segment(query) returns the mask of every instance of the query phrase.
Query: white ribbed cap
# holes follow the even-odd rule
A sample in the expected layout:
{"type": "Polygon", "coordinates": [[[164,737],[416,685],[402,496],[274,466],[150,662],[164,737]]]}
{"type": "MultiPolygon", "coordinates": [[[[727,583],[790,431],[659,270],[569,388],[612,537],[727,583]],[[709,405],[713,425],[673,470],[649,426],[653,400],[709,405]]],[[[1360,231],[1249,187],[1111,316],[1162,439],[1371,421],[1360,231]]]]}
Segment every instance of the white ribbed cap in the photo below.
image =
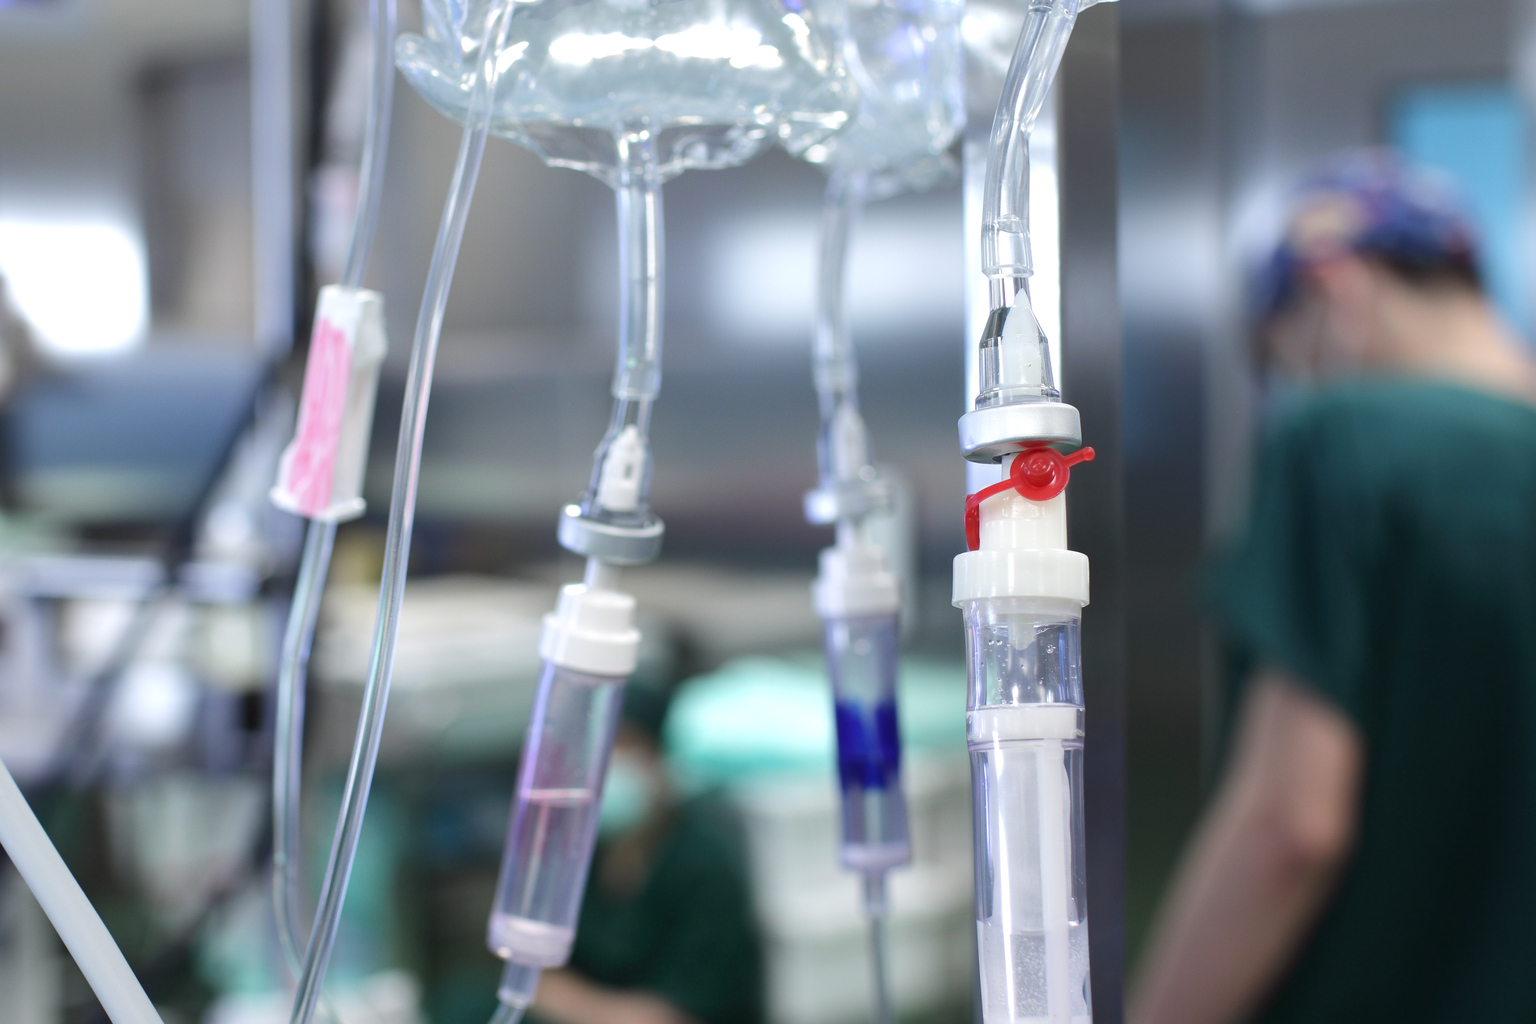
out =
{"type": "Polygon", "coordinates": [[[812,586],[814,604],[819,615],[824,618],[837,618],[894,614],[900,611],[900,586],[896,576],[887,566],[884,550],[878,546],[856,541],[853,545],[825,548],[820,555],[820,574],[812,586]]]}
{"type": "Polygon", "coordinates": [[[954,560],[952,602],[957,606],[969,600],[1014,597],[1065,601],[1081,607],[1089,604],[1089,561],[1085,554],[1065,549],[984,549],[960,554],[954,560]]]}
{"type": "Polygon", "coordinates": [[[540,657],[566,669],[602,676],[628,677],[635,668],[641,636],[633,624],[635,601],[632,596],[617,591],[592,589],[584,584],[569,584],[561,589],[556,611],[544,617],[539,649],[540,657]]]}

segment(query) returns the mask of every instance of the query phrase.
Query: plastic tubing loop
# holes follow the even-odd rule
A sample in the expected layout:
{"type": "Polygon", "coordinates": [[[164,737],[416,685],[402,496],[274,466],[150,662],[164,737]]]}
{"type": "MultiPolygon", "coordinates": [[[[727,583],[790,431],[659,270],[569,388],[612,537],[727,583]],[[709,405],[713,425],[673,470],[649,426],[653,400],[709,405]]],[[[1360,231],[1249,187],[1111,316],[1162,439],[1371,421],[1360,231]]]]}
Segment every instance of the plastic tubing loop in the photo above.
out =
{"type": "Polygon", "coordinates": [[[76,962],[113,1024],[163,1024],[159,1015],[93,907],[53,845],[4,764],[0,760],[0,843],[33,893],[76,962]]]}
{"type": "Polygon", "coordinates": [[[817,391],[821,422],[821,433],[818,448],[819,471],[823,487],[852,477],[868,462],[868,451],[861,442],[857,453],[843,453],[840,444],[843,420],[859,415],[857,391],[858,369],[846,313],[846,271],[851,231],[867,195],[868,178],[862,173],[846,174],[834,171],[830,177],[824,199],[821,223],[817,315],[813,348],[813,379],[817,391]]]}
{"type": "Polygon", "coordinates": [[[303,729],[307,667],[336,530],[336,523],[312,520],[308,525],[297,581],[284,635],[279,671],[273,771],[273,900],[278,936],[291,970],[297,977],[302,959],[301,919],[300,822],[303,729]]]}
{"type": "MultiPolygon", "coordinates": [[[[277,697],[278,713],[274,741],[273,812],[273,897],[278,936],[291,972],[298,974],[301,961],[301,878],[299,849],[303,729],[307,667],[336,530],[336,523],[311,521],[308,527],[281,653],[277,697]]],[[[362,285],[381,206],[394,84],[392,48],[396,26],[396,0],[373,0],[368,7],[372,56],[371,81],[360,166],[360,193],[340,284],[353,289],[362,285]]]]}
{"type": "Polygon", "coordinates": [[[511,18],[512,0],[503,0],[490,8],[478,53],[479,68],[473,87],[453,178],[437,236],[413,342],[393,482],[380,595],[370,668],[335,836],[320,893],[320,900],[291,1015],[291,1024],[311,1024],[335,940],[377,758],[392,673],[421,462],[422,443],[436,352],[454,269],[490,127],[490,112],[499,71],[495,57],[503,48],[511,18]]]}
{"type": "Polygon", "coordinates": [[[991,133],[983,198],[982,270],[991,281],[991,303],[994,309],[1008,305],[1033,271],[1029,240],[1029,166],[1028,137],[1055,76],[1079,9],[1084,5],[1078,0],[1032,0],[1009,67],[991,133]]]}

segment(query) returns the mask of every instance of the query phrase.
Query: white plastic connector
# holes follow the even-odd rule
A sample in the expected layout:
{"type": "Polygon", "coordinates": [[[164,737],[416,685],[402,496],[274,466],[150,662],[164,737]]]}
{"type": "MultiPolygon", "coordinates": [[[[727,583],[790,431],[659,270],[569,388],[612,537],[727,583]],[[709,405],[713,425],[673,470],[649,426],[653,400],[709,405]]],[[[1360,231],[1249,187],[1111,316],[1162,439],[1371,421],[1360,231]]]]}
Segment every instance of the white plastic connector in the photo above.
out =
{"type": "Polygon", "coordinates": [[[638,508],[646,461],[648,457],[645,442],[636,426],[630,425],[623,428],[614,439],[606,453],[600,473],[595,503],[604,510],[615,512],[631,512],[638,508]]]}
{"type": "Polygon", "coordinates": [[[634,626],[635,599],[619,591],[591,587],[584,583],[566,585],[561,590],[556,610],[545,616],[539,646],[540,658],[564,668],[597,676],[628,677],[635,668],[641,636],[634,626]]]}
{"type": "Polygon", "coordinates": [[[365,508],[362,493],[379,373],[387,347],[384,327],[382,295],[370,290],[331,285],[320,291],[294,439],[281,456],[277,481],[269,496],[279,508],[313,519],[338,523],[361,515],[365,508]]]}
{"type": "MultiPolygon", "coordinates": [[[[999,354],[1002,364],[999,371],[999,381],[1009,386],[1040,387],[1045,381],[1042,354],[1044,339],[1043,332],[1026,297],[1021,294],[1019,302],[1011,308],[1004,324],[999,354]]],[[[1026,254],[1029,250],[1026,232],[1024,248],[1026,254]]]]}
{"type": "Polygon", "coordinates": [[[820,574],[812,585],[813,601],[818,614],[824,619],[897,614],[901,609],[899,578],[889,569],[884,550],[878,546],[855,540],[852,544],[824,549],[820,554],[820,574]]]}
{"type": "Polygon", "coordinates": [[[980,502],[980,549],[959,554],[954,563],[952,602],[958,607],[970,600],[1011,597],[1061,601],[1082,607],[1089,603],[1089,562],[1084,554],[1067,549],[1065,494],[1038,503],[1009,489],[980,502]]]}
{"type": "Polygon", "coordinates": [[[832,471],[837,480],[854,479],[869,460],[866,428],[862,417],[855,411],[844,404],[835,411],[831,424],[831,451],[832,471]]]}

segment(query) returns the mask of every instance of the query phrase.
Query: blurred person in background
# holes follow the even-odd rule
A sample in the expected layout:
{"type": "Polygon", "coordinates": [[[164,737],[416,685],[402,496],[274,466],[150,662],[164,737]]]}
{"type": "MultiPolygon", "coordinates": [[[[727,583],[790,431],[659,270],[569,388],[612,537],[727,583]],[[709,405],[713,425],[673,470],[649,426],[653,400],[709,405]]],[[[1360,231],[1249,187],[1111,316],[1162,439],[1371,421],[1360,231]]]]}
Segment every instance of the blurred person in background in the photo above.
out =
{"type": "Polygon", "coordinates": [[[1438,183],[1380,151],[1341,156],[1301,189],[1266,274],[1259,327],[1265,361],[1313,385],[1278,415],[1259,455],[1250,521],[1212,579],[1210,610],[1231,659],[1233,720],[1223,774],[1153,929],[1129,1015],[1133,1024],[1531,1021],[1536,1015],[1536,664],[1536,363],[1484,294],[1468,220],[1438,183]]]}
{"type": "Polygon", "coordinates": [[[543,975],[531,1014],[551,1024],[759,1024],[762,1018],[761,959],[745,853],[737,819],[722,798],[710,794],[681,798],[669,776],[659,740],[668,702],[662,691],[637,678],[626,687],[623,713],[602,797],[598,845],[581,911],[570,967],[543,975]]]}

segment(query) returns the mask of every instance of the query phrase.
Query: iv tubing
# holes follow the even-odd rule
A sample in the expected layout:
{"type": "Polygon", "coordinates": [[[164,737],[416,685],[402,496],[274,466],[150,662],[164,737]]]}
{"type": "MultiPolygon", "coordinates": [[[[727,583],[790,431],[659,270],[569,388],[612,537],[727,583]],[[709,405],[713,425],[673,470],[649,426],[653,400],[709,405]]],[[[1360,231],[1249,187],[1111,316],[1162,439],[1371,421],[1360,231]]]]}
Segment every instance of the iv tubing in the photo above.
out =
{"type": "Polygon", "coordinates": [[[869,922],[873,977],[876,1000],[876,1024],[894,1024],[895,1019],[890,990],[888,954],[889,956],[886,897],[886,877],[884,872],[873,872],[865,875],[866,901],[866,910],[869,922]]]}
{"type": "MultiPolygon", "coordinates": [[[[302,773],[302,738],[307,667],[336,530],[336,523],[312,520],[308,525],[297,581],[283,641],[277,693],[277,725],[274,738],[273,865],[273,900],[279,940],[292,973],[298,973],[302,957],[300,843],[300,788],[302,773]]],[[[360,193],[351,228],[350,242],[340,284],[354,289],[362,286],[382,201],[395,73],[392,52],[396,23],[396,0],[372,0],[369,6],[369,27],[372,50],[371,82],[359,172],[360,193]]]]}
{"type": "Polygon", "coordinates": [[[858,371],[846,314],[846,268],[850,232],[867,195],[866,175],[834,173],[829,179],[823,206],[817,316],[814,345],[813,376],[818,395],[822,426],[818,454],[822,487],[852,478],[868,463],[868,453],[858,407],[857,389],[858,371]]]}
{"type": "Polygon", "coordinates": [[[372,49],[372,78],[359,173],[361,194],[354,218],[348,252],[340,283],[349,288],[361,287],[381,207],[394,84],[393,46],[396,21],[396,0],[372,0],[369,12],[372,49]]]}
{"type": "Polygon", "coordinates": [[[613,392],[616,398],[652,402],[659,393],[661,379],[662,263],[663,248],[661,191],[655,164],[654,137],[647,131],[621,134],[618,146],[621,162],[616,196],[619,227],[620,257],[625,273],[621,276],[619,346],[613,392]]]}
{"type": "Polygon", "coordinates": [[[590,488],[589,511],[643,514],[648,501],[649,477],[647,452],[634,504],[627,508],[606,506],[601,499],[603,478],[608,459],[621,435],[630,430],[643,450],[647,447],[651,409],[661,385],[664,247],[662,194],[656,166],[655,139],[648,129],[627,129],[617,136],[619,162],[616,192],[620,281],[617,358],[611,391],[614,403],[609,427],[595,455],[590,488]]]}
{"type": "Polygon", "coordinates": [[[525,1012],[525,1008],[511,1005],[506,1003],[499,1003],[497,1009],[490,1019],[489,1024],[518,1024],[525,1012]]]}
{"type": "Polygon", "coordinates": [[[490,112],[499,71],[496,55],[503,49],[511,18],[511,3],[503,1],[490,10],[478,54],[480,66],[471,95],[451,189],[446,202],[423,297],[410,362],[391,499],[379,608],[374,635],[372,657],[354,750],[316,916],[291,1017],[292,1024],[311,1024],[335,939],[380,744],[403,599],[432,372],[450,286],[490,126],[490,112]]]}
{"type": "Polygon", "coordinates": [[[161,1019],[113,939],[43,829],[4,764],[0,760],[0,843],[34,894],[114,1024],[162,1024],[161,1019]]]}
{"type": "Polygon", "coordinates": [[[304,915],[301,907],[300,834],[300,789],[302,774],[302,745],[307,667],[336,531],[336,523],[311,519],[308,527],[292,604],[284,636],[279,674],[274,745],[273,898],[278,937],[292,972],[297,976],[303,956],[300,922],[304,915]]]}
{"type": "Polygon", "coordinates": [[[1032,273],[1028,220],[1029,184],[1028,138],[1058,68],[1082,0],[1032,0],[1009,68],[991,134],[983,194],[982,269],[991,283],[991,303],[994,309],[1008,306],[1032,273]]]}

